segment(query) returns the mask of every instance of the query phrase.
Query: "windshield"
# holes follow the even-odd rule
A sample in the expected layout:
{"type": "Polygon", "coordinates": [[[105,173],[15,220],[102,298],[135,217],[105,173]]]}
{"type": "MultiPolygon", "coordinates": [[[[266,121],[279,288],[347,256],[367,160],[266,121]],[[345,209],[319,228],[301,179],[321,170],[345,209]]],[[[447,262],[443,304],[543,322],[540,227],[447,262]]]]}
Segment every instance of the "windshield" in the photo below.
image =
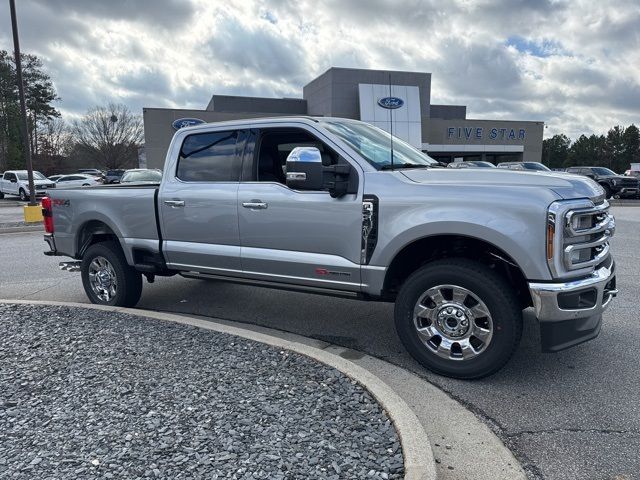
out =
{"type": "Polygon", "coordinates": [[[610,176],[617,175],[616,173],[611,170],[607,168],[601,167],[597,167],[592,169],[593,170],[591,171],[597,175],[606,176],[610,176]]]}
{"type": "Polygon", "coordinates": [[[544,165],[540,163],[534,162],[524,162],[523,164],[524,168],[531,170],[546,171],[551,171],[549,168],[544,165]]]}
{"type": "MultiPolygon", "coordinates": [[[[37,171],[34,171],[33,174],[34,180],[45,180],[47,179],[44,175],[37,171]]],[[[19,180],[28,180],[28,176],[27,172],[17,172],[16,175],[19,180]]]]}
{"type": "Polygon", "coordinates": [[[133,182],[161,182],[162,173],[158,171],[154,170],[146,170],[144,171],[136,171],[126,172],[123,176],[121,180],[122,183],[133,182]]]}
{"type": "MultiPolygon", "coordinates": [[[[355,150],[372,165],[378,169],[389,168],[391,164],[391,136],[384,130],[362,122],[323,121],[323,125],[332,133],[339,137],[355,150]]],[[[419,151],[407,143],[394,136],[393,141],[393,162],[395,167],[402,168],[437,166],[437,162],[425,154],[419,151]]]]}

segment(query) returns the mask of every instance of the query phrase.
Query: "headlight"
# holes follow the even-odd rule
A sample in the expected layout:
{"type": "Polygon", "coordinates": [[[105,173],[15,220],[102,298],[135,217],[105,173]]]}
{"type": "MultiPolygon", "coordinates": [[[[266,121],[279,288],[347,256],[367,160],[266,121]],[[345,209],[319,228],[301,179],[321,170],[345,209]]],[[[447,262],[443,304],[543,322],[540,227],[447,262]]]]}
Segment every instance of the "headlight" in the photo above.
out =
{"type": "Polygon", "coordinates": [[[609,239],[615,231],[615,223],[613,216],[609,214],[609,204],[605,201],[596,205],[588,200],[556,201],[550,205],[547,216],[546,231],[546,255],[549,268],[554,278],[558,278],[590,274],[609,254],[609,239]]]}

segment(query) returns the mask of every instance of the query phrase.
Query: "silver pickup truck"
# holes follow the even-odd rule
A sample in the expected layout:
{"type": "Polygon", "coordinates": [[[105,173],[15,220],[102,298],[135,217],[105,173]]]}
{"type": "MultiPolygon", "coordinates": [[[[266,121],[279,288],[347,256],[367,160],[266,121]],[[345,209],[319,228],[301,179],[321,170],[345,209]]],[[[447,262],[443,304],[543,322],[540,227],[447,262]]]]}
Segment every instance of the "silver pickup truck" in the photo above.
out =
{"type": "Polygon", "coordinates": [[[79,190],[54,189],[43,202],[48,255],[66,255],[76,260],[61,265],[80,270],[88,299],[97,304],[135,306],[141,295],[143,275],[151,283],[157,275],[205,278],[395,303],[395,326],[404,346],[422,364],[433,371],[458,378],[476,378],[493,373],[504,365],[517,347],[522,331],[523,309],[533,307],[540,326],[543,351],[558,351],[598,336],[603,312],[616,294],[614,264],[608,243],[616,228],[601,187],[586,177],[493,169],[444,169],[428,156],[376,127],[357,121],[331,118],[296,117],[244,120],[194,126],[177,131],[167,153],[161,184],[97,186],[79,190]]]}

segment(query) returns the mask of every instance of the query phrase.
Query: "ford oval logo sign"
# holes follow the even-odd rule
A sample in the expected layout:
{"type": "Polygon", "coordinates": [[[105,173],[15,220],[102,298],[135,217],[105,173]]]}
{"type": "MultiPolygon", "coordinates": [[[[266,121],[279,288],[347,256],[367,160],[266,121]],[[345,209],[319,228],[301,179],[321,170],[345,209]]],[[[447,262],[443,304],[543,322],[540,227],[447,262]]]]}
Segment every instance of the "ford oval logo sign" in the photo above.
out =
{"type": "Polygon", "coordinates": [[[401,107],[404,105],[404,101],[400,98],[396,97],[385,97],[379,99],[377,103],[383,108],[388,109],[396,109],[401,107]]]}
{"type": "Polygon", "coordinates": [[[181,118],[172,122],[172,127],[176,130],[187,127],[200,124],[205,123],[203,120],[195,118],[181,118]]]}

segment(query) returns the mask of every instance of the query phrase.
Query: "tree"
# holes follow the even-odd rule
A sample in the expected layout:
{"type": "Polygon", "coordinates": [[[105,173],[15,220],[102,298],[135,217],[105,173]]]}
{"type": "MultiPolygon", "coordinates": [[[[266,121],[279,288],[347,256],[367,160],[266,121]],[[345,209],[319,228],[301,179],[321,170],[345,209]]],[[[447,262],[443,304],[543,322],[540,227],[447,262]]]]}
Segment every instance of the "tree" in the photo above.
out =
{"type": "Polygon", "coordinates": [[[623,158],[624,150],[624,144],[623,137],[625,128],[621,126],[615,126],[608,131],[606,138],[605,152],[603,165],[615,171],[619,171],[622,167],[624,169],[624,162],[623,158]]]}
{"type": "Polygon", "coordinates": [[[550,138],[543,140],[542,153],[542,162],[550,168],[559,168],[564,165],[568,156],[571,141],[565,134],[557,134],[550,138]]]}
{"type": "Polygon", "coordinates": [[[62,118],[53,118],[42,125],[38,140],[38,155],[34,156],[34,165],[40,171],[46,172],[47,174],[58,173],[60,168],[64,163],[65,157],[71,147],[71,139],[69,129],[67,124],[62,118]]]}
{"type": "Polygon", "coordinates": [[[596,166],[603,165],[603,159],[606,155],[606,140],[604,136],[597,136],[594,134],[588,137],[583,134],[571,145],[567,158],[564,165],[566,167],[578,165],[591,166],[596,166]]]}
{"type": "MultiPolygon", "coordinates": [[[[24,166],[24,158],[22,140],[20,133],[20,113],[14,56],[4,50],[0,50],[0,169],[7,168],[19,168],[24,166]]],[[[37,154],[39,129],[50,120],[61,115],[52,104],[59,99],[49,75],[43,69],[43,65],[39,58],[34,55],[22,54],[23,72],[23,77],[31,146],[35,154],[37,154]]]]}
{"type": "Polygon", "coordinates": [[[80,151],[90,155],[98,166],[108,169],[114,169],[133,166],[137,164],[137,150],[143,139],[142,116],[133,114],[126,105],[110,103],[106,106],[97,106],[89,110],[83,118],[74,122],[72,131],[80,151]]]}
{"type": "Polygon", "coordinates": [[[622,159],[624,164],[620,171],[628,169],[630,164],[640,162],[640,130],[633,124],[628,127],[625,130],[622,137],[623,148],[622,159]]]}

